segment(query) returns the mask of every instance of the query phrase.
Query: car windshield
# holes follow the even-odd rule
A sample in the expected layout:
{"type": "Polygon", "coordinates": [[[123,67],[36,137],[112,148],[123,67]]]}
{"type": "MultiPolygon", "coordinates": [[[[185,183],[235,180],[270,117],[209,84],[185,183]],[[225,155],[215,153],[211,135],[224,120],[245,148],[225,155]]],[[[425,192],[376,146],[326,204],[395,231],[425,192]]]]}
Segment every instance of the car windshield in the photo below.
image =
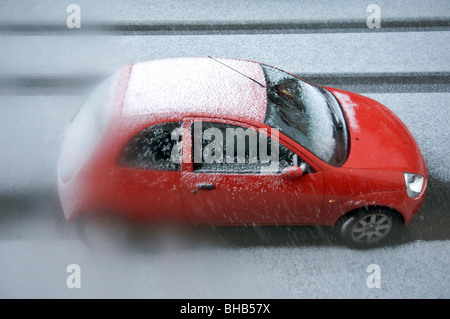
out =
{"type": "Polygon", "coordinates": [[[343,112],[336,98],[327,89],[309,84],[281,70],[265,65],[261,65],[265,73],[267,92],[267,108],[264,122],[269,126],[278,128],[282,133],[291,138],[327,163],[334,166],[341,166],[346,160],[348,156],[349,146],[347,123],[343,112]]]}

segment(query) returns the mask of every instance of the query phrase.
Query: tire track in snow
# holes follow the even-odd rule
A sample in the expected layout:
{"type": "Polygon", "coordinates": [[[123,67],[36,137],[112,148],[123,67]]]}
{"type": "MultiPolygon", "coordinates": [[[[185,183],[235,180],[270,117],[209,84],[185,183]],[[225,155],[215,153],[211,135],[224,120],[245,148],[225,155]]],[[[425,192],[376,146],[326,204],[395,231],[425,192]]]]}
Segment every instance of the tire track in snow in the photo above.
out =
{"type": "Polygon", "coordinates": [[[221,22],[214,21],[184,22],[163,22],[159,23],[124,21],[97,23],[93,22],[86,24],[79,30],[68,29],[66,25],[59,22],[42,22],[38,23],[28,22],[5,22],[0,24],[0,34],[7,35],[61,35],[87,33],[91,33],[111,35],[160,35],[164,36],[177,35],[215,35],[254,34],[294,34],[317,33],[344,33],[367,32],[413,32],[444,31],[450,30],[450,17],[426,19],[383,19],[381,28],[376,29],[367,27],[365,19],[357,20],[323,21],[243,21],[221,22]]]}
{"type": "MultiPolygon", "coordinates": [[[[360,93],[420,93],[443,92],[450,92],[450,72],[415,72],[413,73],[359,73],[297,74],[296,75],[309,82],[322,85],[360,93]]],[[[78,76],[47,74],[26,74],[24,75],[12,75],[0,77],[0,94],[27,95],[56,95],[79,94],[81,90],[88,88],[108,75],[92,75],[78,76]]]]}

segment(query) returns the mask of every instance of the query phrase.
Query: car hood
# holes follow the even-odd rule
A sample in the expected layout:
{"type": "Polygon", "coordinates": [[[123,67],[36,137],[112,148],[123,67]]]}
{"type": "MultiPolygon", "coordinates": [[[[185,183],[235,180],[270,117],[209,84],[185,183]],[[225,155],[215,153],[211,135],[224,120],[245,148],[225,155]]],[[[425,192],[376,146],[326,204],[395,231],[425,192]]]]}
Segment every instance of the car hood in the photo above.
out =
{"type": "Polygon", "coordinates": [[[392,170],[396,170],[421,174],[425,176],[426,172],[425,164],[420,150],[414,138],[402,121],[390,110],[378,102],[369,98],[353,93],[335,89],[328,88],[339,101],[346,115],[350,132],[350,153],[346,162],[342,167],[354,168],[392,170]]]}

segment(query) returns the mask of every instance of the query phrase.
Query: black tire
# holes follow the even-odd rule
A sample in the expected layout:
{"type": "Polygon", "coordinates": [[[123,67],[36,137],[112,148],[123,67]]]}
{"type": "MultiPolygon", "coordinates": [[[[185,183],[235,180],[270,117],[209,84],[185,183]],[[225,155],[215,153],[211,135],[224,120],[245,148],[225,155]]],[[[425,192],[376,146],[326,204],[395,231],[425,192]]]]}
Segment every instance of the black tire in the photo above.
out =
{"type": "Polygon", "coordinates": [[[357,213],[343,219],[337,226],[337,230],[347,246],[352,248],[365,249],[379,247],[390,243],[394,236],[398,231],[402,224],[401,219],[392,210],[381,208],[375,208],[367,210],[363,209],[358,212],[357,213]]]}

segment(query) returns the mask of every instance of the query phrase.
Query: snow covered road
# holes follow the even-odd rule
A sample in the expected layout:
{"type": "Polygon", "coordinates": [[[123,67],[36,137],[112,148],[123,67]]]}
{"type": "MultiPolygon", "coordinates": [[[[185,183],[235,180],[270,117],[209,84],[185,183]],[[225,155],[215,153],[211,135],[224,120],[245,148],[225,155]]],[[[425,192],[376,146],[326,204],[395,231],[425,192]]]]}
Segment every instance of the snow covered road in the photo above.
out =
{"type": "Polygon", "coordinates": [[[157,254],[148,252],[109,256],[103,256],[89,252],[78,241],[66,240],[57,242],[49,241],[12,240],[0,242],[0,298],[52,298],[130,297],[141,298],[450,298],[450,274],[448,270],[450,263],[448,252],[450,241],[418,241],[398,246],[367,251],[357,251],[342,247],[314,245],[304,245],[277,247],[207,247],[176,251],[167,251],[157,254]],[[69,289],[66,285],[66,266],[76,263],[81,268],[81,289],[69,289]],[[370,264],[379,265],[381,272],[381,289],[367,287],[366,282],[369,275],[366,271],[370,264]]]}
{"type": "Polygon", "coordinates": [[[4,49],[0,53],[0,65],[6,73],[19,74],[67,74],[75,76],[82,74],[111,73],[124,64],[156,59],[193,56],[212,56],[247,59],[265,63],[297,74],[312,73],[350,73],[363,72],[367,73],[388,72],[450,72],[448,43],[450,42],[450,31],[437,31],[439,32],[377,33],[309,34],[267,34],[245,35],[189,35],[155,36],[49,36],[40,35],[23,37],[17,36],[3,36],[4,49]],[[33,59],[29,58],[28,52],[33,52],[33,59]]]}

